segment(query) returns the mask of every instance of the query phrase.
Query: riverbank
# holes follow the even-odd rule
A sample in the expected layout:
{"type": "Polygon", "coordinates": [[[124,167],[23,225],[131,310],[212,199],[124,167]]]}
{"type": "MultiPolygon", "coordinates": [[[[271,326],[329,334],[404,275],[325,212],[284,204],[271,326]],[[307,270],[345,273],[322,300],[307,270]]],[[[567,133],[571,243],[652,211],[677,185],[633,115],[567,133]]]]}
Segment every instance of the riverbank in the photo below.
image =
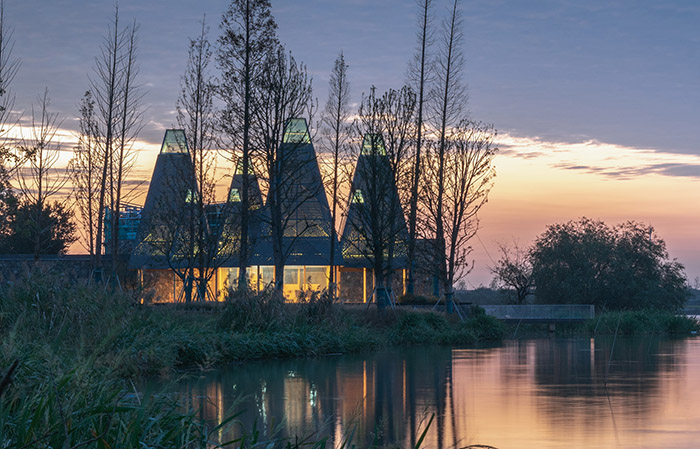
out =
{"type": "MultiPolygon", "coordinates": [[[[467,321],[432,312],[397,309],[378,313],[374,308],[344,307],[316,297],[303,304],[286,304],[274,293],[242,297],[224,304],[144,306],[127,293],[112,293],[104,289],[71,284],[69,279],[44,273],[35,273],[20,282],[4,282],[0,287],[0,371],[3,376],[14,361],[18,362],[11,384],[0,393],[0,428],[15,447],[38,445],[69,447],[88,441],[104,441],[103,447],[134,447],[142,440],[152,446],[207,447],[210,429],[196,419],[193,411],[182,411],[175,400],[160,396],[143,397],[128,379],[144,375],[168,375],[183,369],[208,369],[234,361],[358,352],[390,346],[431,344],[464,346],[511,337],[510,330],[504,324],[475,310],[467,321]]],[[[613,325],[624,333],[648,330],[650,326],[628,324],[628,315],[605,315],[596,325],[596,333],[609,332],[613,325]]],[[[658,333],[689,333],[698,322],[658,315],[652,327],[658,333]]],[[[569,331],[590,334],[592,322],[569,331]]],[[[644,322],[648,317],[643,313],[629,323],[644,322]]]]}
{"type": "Polygon", "coordinates": [[[87,287],[71,283],[70,279],[45,273],[32,273],[25,278],[14,282],[4,281],[0,286],[0,374],[4,376],[12,364],[17,363],[9,384],[0,389],[0,429],[5,447],[72,447],[90,442],[98,447],[140,447],[140,441],[155,447],[209,447],[211,429],[195,418],[195,410],[181,410],[176,400],[159,395],[144,397],[129,380],[135,376],[172,374],[182,369],[208,369],[234,361],[267,358],[312,356],[368,350],[388,345],[419,344],[468,345],[486,339],[500,339],[505,327],[497,320],[481,315],[465,322],[438,314],[389,310],[381,314],[372,309],[341,307],[318,298],[303,304],[286,304],[275,293],[245,297],[225,304],[144,306],[127,293],[112,293],[101,287],[87,287]]]}

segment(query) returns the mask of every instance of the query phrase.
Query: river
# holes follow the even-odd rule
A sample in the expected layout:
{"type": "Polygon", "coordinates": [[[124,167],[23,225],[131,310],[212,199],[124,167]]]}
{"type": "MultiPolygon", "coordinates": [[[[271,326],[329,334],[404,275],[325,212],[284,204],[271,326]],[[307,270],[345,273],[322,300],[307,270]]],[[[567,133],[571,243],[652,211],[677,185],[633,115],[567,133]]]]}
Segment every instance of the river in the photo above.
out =
{"type": "MultiPolygon", "coordinates": [[[[234,410],[242,413],[240,419],[248,430],[257,428],[263,439],[318,433],[329,436],[328,447],[338,446],[349,435],[360,448],[371,444],[412,447],[429,420],[433,417],[422,447],[441,448],[481,444],[502,448],[700,448],[700,339],[618,338],[613,345],[613,338],[540,339],[508,341],[499,346],[479,348],[407,347],[369,353],[301,359],[245,362],[179,380],[174,388],[210,422],[217,423],[234,410]]],[[[227,439],[240,436],[239,425],[218,436],[227,439]]]]}

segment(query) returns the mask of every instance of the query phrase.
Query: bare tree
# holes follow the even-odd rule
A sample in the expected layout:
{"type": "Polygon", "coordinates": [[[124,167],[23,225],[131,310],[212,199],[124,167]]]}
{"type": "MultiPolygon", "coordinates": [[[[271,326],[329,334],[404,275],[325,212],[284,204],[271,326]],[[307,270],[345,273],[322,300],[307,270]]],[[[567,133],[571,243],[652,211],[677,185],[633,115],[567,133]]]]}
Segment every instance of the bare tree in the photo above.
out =
{"type": "MultiPolygon", "coordinates": [[[[379,122],[384,142],[387,160],[390,167],[389,175],[395,189],[399,192],[411,190],[412,186],[410,180],[412,174],[411,147],[414,141],[415,129],[414,119],[416,106],[416,95],[410,87],[405,86],[399,90],[389,89],[378,102],[379,122]]],[[[400,196],[391,194],[389,198],[389,210],[398,212],[388,217],[390,229],[395,229],[397,233],[397,238],[389,239],[387,259],[391,268],[387,271],[386,282],[388,289],[392,291],[393,268],[398,268],[394,263],[395,258],[403,267],[410,264],[410,259],[407,259],[407,246],[409,242],[410,236],[405,234],[406,226],[400,196]]]]}
{"type": "Polygon", "coordinates": [[[407,294],[414,294],[415,289],[414,264],[417,235],[417,213],[421,166],[424,123],[424,108],[426,100],[426,86],[430,83],[428,58],[428,50],[432,43],[432,34],[430,9],[432,0],[418,0],[419,11],[419,30],[417,34],[418,48],[409,66],[408,75],[409,83],[418,94],[417,98],[415,118],[415,150],[413,156],[413,169],[410,175],[410,188],[408,198],[409,207],[408,218],[409,235],[408,246],[408,261],[407,294]]]}
{"type": "Polygon", "coordinates": [[[113,175],[111,181],[111,189],[112,193],[111,202],[112,236],[111,249],[113,270],[116,269],[120,250],[119,233],[120,214],[122,203],[128,200],[128,195],[134,192],[123,192],[124,181],[132,169],[136,161],[136,154],[132,146],[143,126],[141,102],[145,93],[142,87],[136,83],[139,70],[136,60],[137,56],[137,35],[138,27],[135,21],[124,30],[124,44],[123,63],[121,69],[122,76],[120,86],[117,131],[117,139],[113,154],[113,175]]]}
{"type": "Polygon", "coordinates": [[[95,104],[91,91],[86,91],[80,104],[80,115],[78,143],[74,150],[74,155],[69,164],[69,168],[74,188],[74,198],[79,215],[83,239],[82,244],[89,254],[94,257],[101,244],[97,241],[97,225],[99,209],[99,187],[101,183],[99,168],[103,166],[103,154],[100,150],[100,145],[98,127],[95,115],[95,104]]]}
{"type": "Polygon", "coordinates": [[[136,65],[137,24],[120,28],[118,7],[115,7],[114,21],[110,25],[95,62],[95,74],[90,79],[90,89],[94,97],[96,108],[96,121],[98,125],[100,159],[102,163],[100,176],[99,203],[97,218],[97,247],[95,253],[94,267],[96,279],[102,280],[102,244],[106,205],[110,207],[113,237],[109,245],[113,260],[112,270],[116,270],[116,260],[119,250],[118,232],[120,207],[124,197],[122,190],[123,182],[134,162],[133,143],[142,125],[141,121],[140,102],[143,96],[142,88],[135,82],[139,71],[136,65]]]}
{"type": "Polygon", "coordinates": [[[442,259],[438,259],[443,267],[442,280],[448,310],[454,307],[452,300],[454,283],[471,271],[474,263],[469,261],[469,256],[472,251],[469,241],[476,235],[479,225],[477,214],[486,201],[496,173],[492,163],[497,150],[494,144],[496,132],[493,126],[476,123],[465,120],[449,130],[443,141],[436,141],[429,147],[425,157],[423,207],[428,213],[424,225],[428,230],[444,229],[443,240],[434,241],[434,251],[442,259]]]}
{"type": "Polygon", "coordinates": [[[350,151],[351,128],[349,103],[350,97],[350,87],[347,78],[347,66],[342,50],[334,64],[329,83],[329,96],[322,119],[322,129],[326,151],[330,155],[323,159],[330,173],[325,177],[324,182],[326,189],[330,190],[331,200],[331,208],[330,264],[329,290],[332,296],[336,294],[336,282],[335,275],[336,261],[335,257],[337,240],[336,224],[340,207],[339,200],[339,195],[348,181],[348,177],[345,169],[350,151]]]}
{"type": "Polygon", "coordinates": [[[515,304],[525,304],[528,296],[533,293],[534,283],[532,272],[532,264],[527,250],[520,247],[515,239],[512,245],[502,243],[498,245],[499,250],[501,257],[490,270],[494,277],[491,285],[495,288],[505,290],[512,290],[515,294],[515,304]]]}
{"type": "MultiPolygon", "coordinates": [[[[443,31],[435,66],[435,83],[431,96],[434,121],[433,126],[438,137],[436,152],[433,156],[436,160],[437,168],[433,174],[435,182],[431,183],[431,187],[436,189],[435,208],[431,211],[435,213],[434,222],[435,226],[434,239],[435,258],[443,285],[448,286],[448,269],[445,258],[446,250],[445,220],[443,216],[443,203],[446,190],[445,183],[445,161],[448,144],[448,132],[462,120],[467,100],[467,93],[461,79],[464,59],[461,47],[462,35],[462,25],[461,12],[459,8],[459,0],[453,0],[451,11],[443,25],[443,31]]],[[[448,314],[453,312],[453,305],[450,299],[447,303],[448,314]]],[[[446,290],[445,295],[452,294],[446,290]]]]}
{"type": "Polygon", "coordinates": [[[269,51],[263,65],[263,70],[255,85],[253,116],[256,124],[253,133],[256,160],[260,171],[263,188],[267,190],[266,205],[269,221],[275,268],[275,288],[281,292],[284,282],[284,266],[298,239],[314,231],[319,225],[319,217],[311,216],[306,208],[313,200],[325,195],[307,124],[313,114],[312,87],[305,65],[296,62],[292,55],[287,53],[283,46],[279,45],[274,50],[269,51]],[[309,116],[308,121],[300,117],[309,116]]]}
{"type": "Polygon", "coordinates": [[[389,303],[389,294],[387,290],[387,280],[391,282],[391,273],[395,268],[395,257],[398,251],[405,254],[406,226],[397,190],[397,184],[404,158],[402,154],[408,147],[410,118],[416,98],[409,89],[387,92],[382,98],[377,98],[373,87],[369,95],[364,97],[358,112],[358,131],[363,137],[352,182],[346,225],[343,235],[343,243],[349,256],[363,258],[372,267],[375,287],[375,301],[380,311],[389,303]],[[386,141],[383,132],[390,136],[386,141]]]}
{"type": "Polygon", "coordinates": [[[57,113],[48,112],[49,103],[48,88],[43,95],[38,98],[38,112],[32,107],[32,123],[29,137],[23,137],[21,146],[24,153],[30,155],[27,159],[23,168],[19,170],[17,178],[22,200],[29,208],[31,216],[27,224],[30,228],[29,232],[33,240],[33,252],[35,260],[39,260],[47,230],[52,225],[48,224],[46,211],[49,205],[49,200],[60,192],[67,183],[68,179],[56,167],[59,157],[60,143],[55,141],[57,131],[60,125],[57,113]]]}
{"type": "Polygon", "coordinates": [[[12,37],[12,29],[7,26],[4,14],[4,0],[0,0],[0,236],[8,232],[9,202],[13,200],[13,195],[10,180],[23,161],[23,155],[19,154],[16,147],[8,141],[8,131],[12,127],[11,114],[14,103],[14,96],[10,94],[9,87],[19,68],[20,61],[12,57],[12,52],[14,44],[12,37]]]}
{"type": "MultiPolygon", "coordinates": [[[[225,105],[221,113],[220,127],[226,136],[233,151],[239,153],[243,172],[247,174],[252,172],[251,149],[252,104],[254,97],[254,84],[263,72],[263,59],[277,45],[276,24],[271,14],[271,6],[269,0],[232,0],[222,19],[221,27],[223,32],[219,39],[218,64],[222,72],[219,94],[225,105]]],[[[250,252],[249,231],[251,210],[249,176],[244,176],[240,191],[240,244],[238,289],[243,290],[247,288],[246,274],[250,252]]]]}
{"type": "Polygon", "coordinates": [[[215,145],[216,113],[213,102],[215,87],[209,68],[212,56],[211,48],[207,35],[206,17],[203,17],[200,34],[194,39],[190,39],[187,66],[181,81],[181,92],[177,102],[178,124],[184,130],[194,171],[197,201],[191,201],[187,206],[194,209],[189,215],[190,255],[196,255],[196,261],[189,266],[190,271],[185,282],[186,300],[191,300],[192,280],[195,276],[195,267],[197,271],[196,279],[198,300],[206,301],[208,284],[215,272],[218,249],[217,236],[210,227],[207,218],[206,205],[215,202],[215,159],[213,150],[215,145]]]}

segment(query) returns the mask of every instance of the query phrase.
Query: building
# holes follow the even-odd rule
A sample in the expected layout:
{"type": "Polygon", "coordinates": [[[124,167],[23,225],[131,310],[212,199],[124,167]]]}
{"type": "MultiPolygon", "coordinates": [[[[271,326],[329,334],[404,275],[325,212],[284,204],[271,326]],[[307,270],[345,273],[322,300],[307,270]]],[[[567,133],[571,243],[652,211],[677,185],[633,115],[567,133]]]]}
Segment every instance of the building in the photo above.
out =
{"type": "Polygon", "coordinates": [[[128,266],[138,271],[140,280],[149,287],[155,301],[184,301],[190,285],[205,285],[208,299],[222,300],[229,291],[237,288],[241,263],[240,244],[241,190],[245,182],[249,190],[249,228],[246,278],[252,291],[261,291],[274,285],[277,276],[283,276],[283,294],[289,300],[295,300],[310,291],[320,291],[328,287],[331,256],[335,263],[340,297],[345,299],[368,301],[372,298],[374,269],[377,256],[395,294],[401,294],[405,288],[406,246],[408,235],[394,175],[381,135],[369,134],[364,137],[353,180],[345,225],[332,256],[330,241],[333,223],[315,151],[306,120],[294,118],[288,121],[275,156],[274,172],[260,180],[253,170],[243,174],[242,164],[237,163],[225,203],[201,205],[185,135],[182,130],[167,130],[154,169],[128,266]],[[378,236],[383,243],[379,252],[374,242],[378,236]],[[209,236],[209,244],[201,239],[202,234],[209,236]]]}

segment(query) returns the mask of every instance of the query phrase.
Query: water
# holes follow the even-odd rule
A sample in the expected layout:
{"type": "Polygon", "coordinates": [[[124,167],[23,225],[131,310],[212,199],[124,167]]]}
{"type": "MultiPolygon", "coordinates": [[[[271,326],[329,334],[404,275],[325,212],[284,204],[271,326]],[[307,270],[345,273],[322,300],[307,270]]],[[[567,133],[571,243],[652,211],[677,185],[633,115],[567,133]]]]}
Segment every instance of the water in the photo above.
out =
{"type": "MultiPolygon", "coordinates": [[[[191,404],[201,408],[202,417],[216,424],[233,410],[242,411],[241,419],[250,430],[255,425],[264,438],[305,435],[318,431],[330,437],[329,444],[336,445],[352,433],[353,442],[361,446],[372,444],[407,447],[414,445],[431,416],[435,415],[422,447],[462,447],[476,443],[500,448],[700,448],[700,339],[618,338],[611,356],[612,340],[578,338],[511,341],[499,347],[472,349],[437,347],[402,348],[376,353],[278,361],[247,362],[179,382],[176,387],[191,404]]],[[[221,438],[239,436],[240,428],[234,428],[221,438]]]]}

